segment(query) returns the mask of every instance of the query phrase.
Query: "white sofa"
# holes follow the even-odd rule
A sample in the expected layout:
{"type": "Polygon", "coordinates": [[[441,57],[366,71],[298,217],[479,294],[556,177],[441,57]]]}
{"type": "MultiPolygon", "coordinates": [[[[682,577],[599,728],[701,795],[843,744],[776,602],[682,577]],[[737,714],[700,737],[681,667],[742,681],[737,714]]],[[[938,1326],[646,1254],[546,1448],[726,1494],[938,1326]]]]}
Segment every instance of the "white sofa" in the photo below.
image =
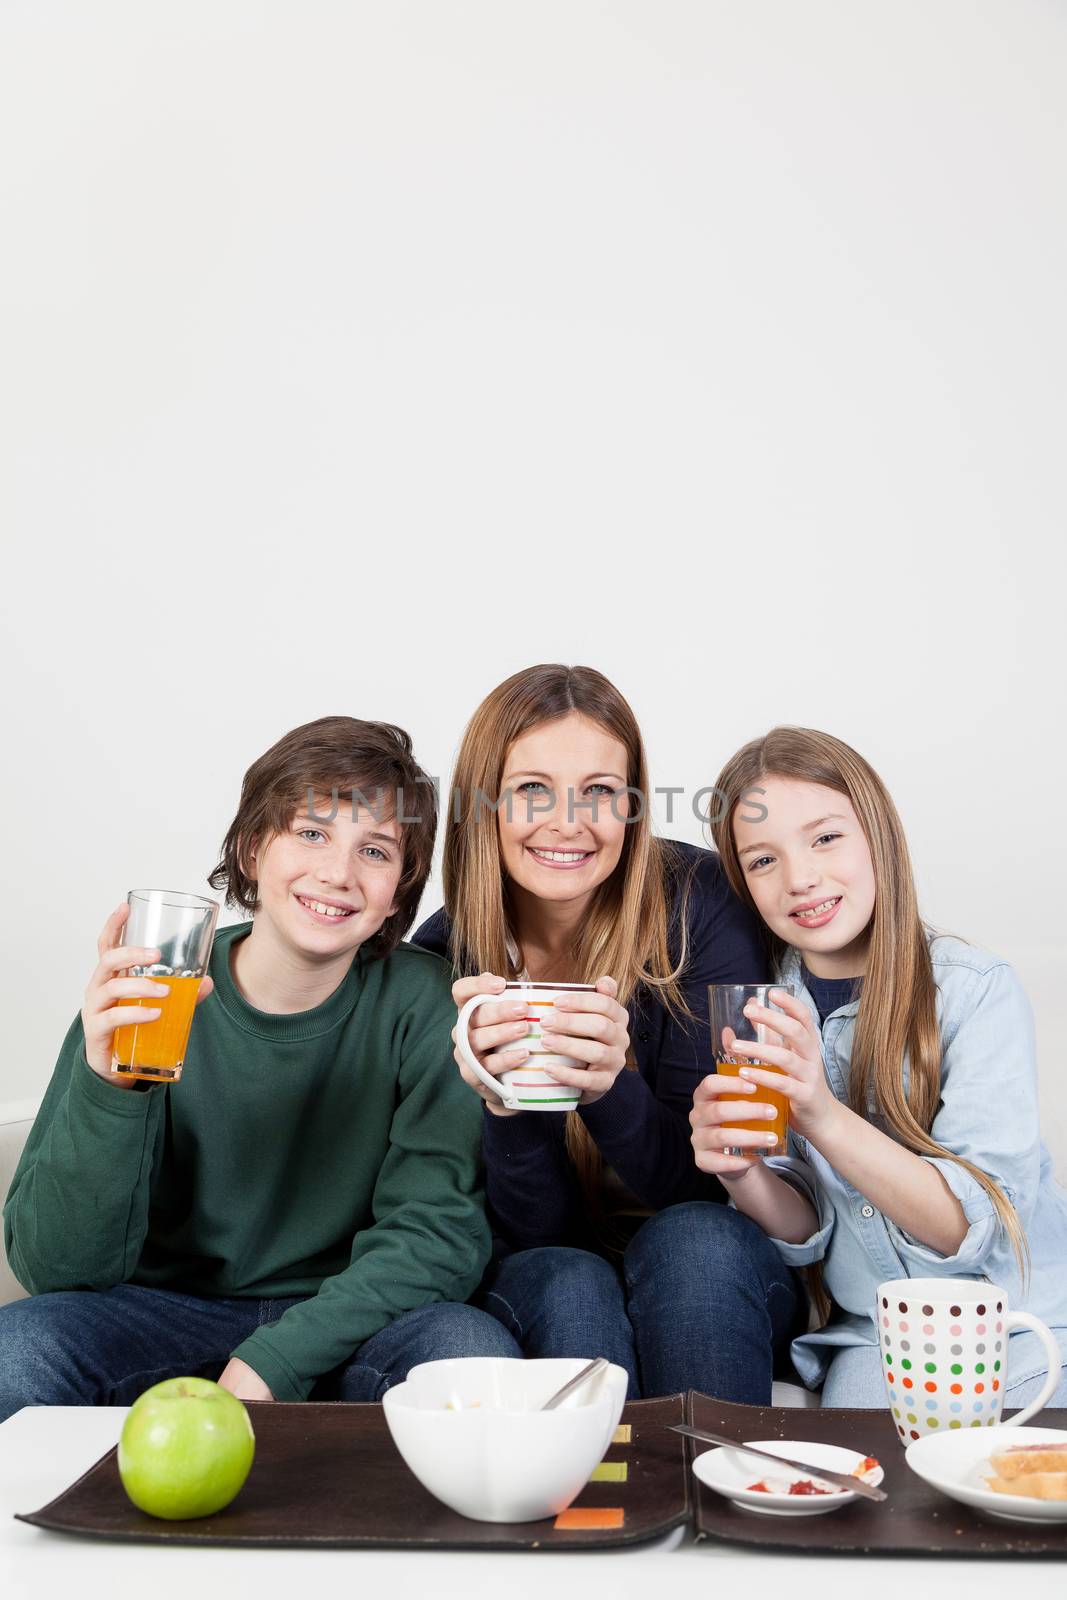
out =
{"type": "MultiPolygon", "coordinates": [[[[0,1104],[0,1206],[7,1193],[20,1155],[39,1103],[36,1099],[0,1104]]],[[[25,1291],[13,1276],[7,1262],[1,1233],[0,1236],[0,1305],[25,1297],[25,1291]]]]}

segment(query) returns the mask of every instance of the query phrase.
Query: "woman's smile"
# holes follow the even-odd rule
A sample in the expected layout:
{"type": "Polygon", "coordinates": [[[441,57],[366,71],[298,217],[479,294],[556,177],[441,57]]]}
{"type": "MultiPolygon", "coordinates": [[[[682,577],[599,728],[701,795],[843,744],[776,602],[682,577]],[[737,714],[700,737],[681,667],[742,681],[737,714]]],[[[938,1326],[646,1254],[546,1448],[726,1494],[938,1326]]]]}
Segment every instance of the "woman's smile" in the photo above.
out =
{"type": "Polygon", "coordinates": [[[540,865],[554,871],[579,869],[593,860],[596,852],[592,850],[579,850],[531,846],[527,845],[525,850],[540,865]]]}

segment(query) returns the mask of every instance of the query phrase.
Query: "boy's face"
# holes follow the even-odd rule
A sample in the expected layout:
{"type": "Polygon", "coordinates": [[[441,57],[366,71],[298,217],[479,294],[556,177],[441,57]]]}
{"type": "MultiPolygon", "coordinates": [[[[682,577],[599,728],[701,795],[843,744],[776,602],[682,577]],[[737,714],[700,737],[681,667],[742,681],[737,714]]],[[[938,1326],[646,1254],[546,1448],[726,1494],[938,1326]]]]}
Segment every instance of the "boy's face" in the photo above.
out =
{"type": "Polygon", "coordinates": [[[338,799],[337,814],[330,822],[323,821],[333,808],[330,799],[316,799],[317,819],[298,809],[287,829],[254,848],[250,865],[257,882],[258,902],[256,918],[265,918],[281,941],[307,957],[331,960],[356,951],[396,911],[396,894],[403,865],[401,833],[395,818],[379,818],[361,808],[353,819],[351,802],[338,799]]]}

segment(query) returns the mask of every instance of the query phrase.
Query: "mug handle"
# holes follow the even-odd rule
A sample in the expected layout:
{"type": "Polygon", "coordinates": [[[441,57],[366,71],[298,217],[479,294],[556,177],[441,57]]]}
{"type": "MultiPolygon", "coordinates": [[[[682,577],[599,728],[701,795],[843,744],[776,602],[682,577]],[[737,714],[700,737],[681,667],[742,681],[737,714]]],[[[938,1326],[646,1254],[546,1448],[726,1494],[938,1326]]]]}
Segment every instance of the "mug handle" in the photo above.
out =
{"type": "Polygon", "coordinates": [[[495,994],[481,994],[473,997],[466,1002],[459,1012],[456,1027],[457,1048],[464,1062],[475,1075],[499,1096],[506,1106],[511,1105],[506,1087],[484,1069],[475,1056],[470,1046],[468,1030],[469,1020],[475,1009],[484,1003],[496,1003],[503,997],[495,994]]]}
{"type": "MultiPolygon", "coordinates": [[[[1011,1328],[1026,1328],[1035,1333],[1043,1344],[1048,1358],[1049,1368],[1045,1383],[1039,1395],[1028,1405],[1012,1417],[1004,1420],[1004,1426],[1020,1425],[1028,1421],[1049,1402],[1060,1381],[1062,1357],[1059,1347],[1049,1328],[1037,1317],[1028,1313],[1009,1311],[1005,1317],[1005,1330],[1010,1333],[1011,1328]]],[[[1005,1359],[1004,1365],[1006,1373],[1010,1362],[1005,1359]]],[[[1010,1342],[1005,1340],[1006,1351],[1010,1342]]]]}

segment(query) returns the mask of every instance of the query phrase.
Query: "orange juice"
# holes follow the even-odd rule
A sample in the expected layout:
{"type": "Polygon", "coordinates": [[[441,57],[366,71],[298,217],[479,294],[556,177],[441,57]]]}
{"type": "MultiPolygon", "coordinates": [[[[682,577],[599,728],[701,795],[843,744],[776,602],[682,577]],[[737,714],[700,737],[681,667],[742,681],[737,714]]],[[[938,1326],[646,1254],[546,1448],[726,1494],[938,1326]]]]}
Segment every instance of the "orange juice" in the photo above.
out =
{"type": "MultiPolygon", "coordinates": [[[[773,1119],[738,1120],[730,1125],[743,1129],[777,1133],[777,1143],[753,1150],[745,1148],[745,1154],[762,1156],[785,1154],[787,1150],[788,1098],[781,1092],[756,1084],[756,1093],[752,1098],[755,1103],[774,1105],[776,1114],[773,1119]]],[[[775,1073],[782,1070],[768,1063],[745,1059],[735,1061],[717,1060],[716,1069],[718,1074],[737,1077],[741,1066],[755,1067],[767,1072],[775,1073]]]]}
{"type": "Polygon", "coordinates": [[[155,977],[150,980],[166,986],[170,993],[154,1002],[146,998],[140,1004],[146,1006],[159,1005],[161,1013],[157,1019],[118,1028],[114,1033],[112,1070],[124,1076],[159,1081],[177,1082],[180,1077],[201,977],[155,977]]]}

